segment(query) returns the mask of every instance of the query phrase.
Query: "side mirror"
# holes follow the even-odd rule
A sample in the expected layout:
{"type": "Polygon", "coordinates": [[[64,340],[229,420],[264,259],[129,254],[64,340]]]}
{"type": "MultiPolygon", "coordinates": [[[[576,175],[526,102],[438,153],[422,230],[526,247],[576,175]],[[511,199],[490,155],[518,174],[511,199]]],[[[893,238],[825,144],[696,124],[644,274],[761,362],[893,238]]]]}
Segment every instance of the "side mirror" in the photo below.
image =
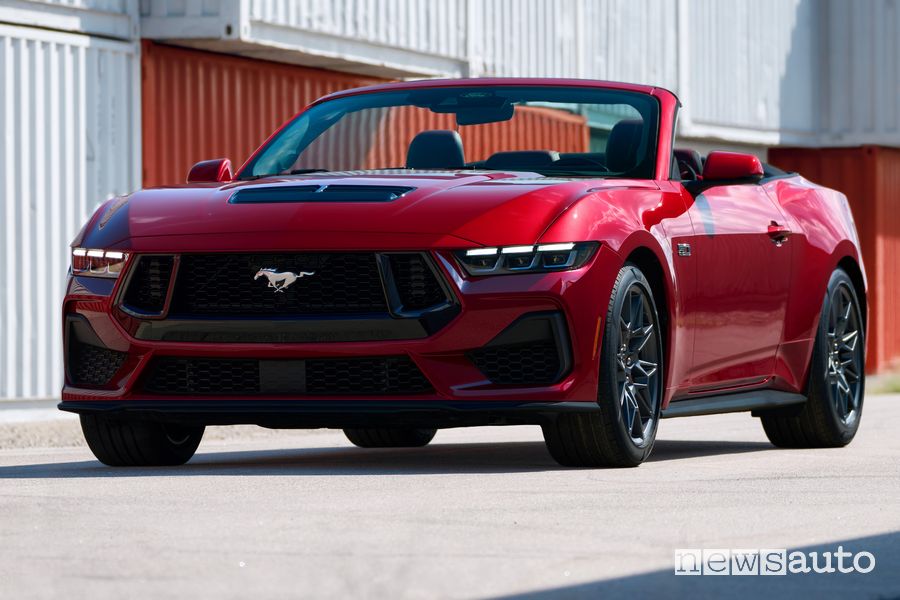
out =
{"type": "Polygon", "coordinates": [[[703,171],[703,181],[754,179],[760,179],[764,174],[762,164],[756,156],[748,154],[719,151],[715,151],[708,154],[703,171]]]}
{"type": "Polygon", "coordinates": [[[198,162],[191,168],[187,178],[187,183],[216,182],[224,182],[233,180],[231,160],[225,158],[214,159],[198,162]]]}

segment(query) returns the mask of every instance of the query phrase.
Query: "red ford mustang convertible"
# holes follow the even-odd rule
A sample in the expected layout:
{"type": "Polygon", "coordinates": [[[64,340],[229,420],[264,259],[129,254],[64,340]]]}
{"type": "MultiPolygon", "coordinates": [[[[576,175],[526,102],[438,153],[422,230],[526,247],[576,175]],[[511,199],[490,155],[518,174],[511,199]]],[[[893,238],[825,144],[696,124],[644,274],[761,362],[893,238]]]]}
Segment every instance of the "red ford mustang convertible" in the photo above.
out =
{"type": "Polygon", "coordinates": [[[72,268],[63,308],[66,380],[60,409],[79,413],[86,441],[98,459],[109,465],[173,465],[191,459],[207,425],[252,424],[273,428],[342,428],[351,442],[364,448],[425,446],[440,428],[475,425],[540,424],[551,455],[568,466],[636,466],[649,457],[661,418],[752,410],[773,444],[782,447],[846,446],[858,430],[863,404],[867,287],[854,222],[844,195],[764,164],[752,155],[682,149],[674,138],[679,102],[672,93],[656,87],[578,80],[534,79],[477,79],[396,83],[346,91],[319,100],[280,129],[234,174],[225,158],[195,164],[185,185],[144,190],[103,204],[72,243],[72,268]]]}

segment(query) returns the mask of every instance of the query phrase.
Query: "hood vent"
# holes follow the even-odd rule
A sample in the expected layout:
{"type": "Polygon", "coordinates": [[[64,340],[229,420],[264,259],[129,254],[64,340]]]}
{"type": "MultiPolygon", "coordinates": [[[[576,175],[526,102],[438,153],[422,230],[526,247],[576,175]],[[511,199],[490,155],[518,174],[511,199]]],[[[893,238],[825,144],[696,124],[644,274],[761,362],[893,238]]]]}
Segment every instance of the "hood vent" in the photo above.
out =
{"type": "Polygon", "coordinates": [[[389,186],[332,184],[326,185],[279,186],[246,188],[236,191],[228,201],[232,204],[331,202],[387,202],[395,200],[415,189],[411,187],[389,186]]]}

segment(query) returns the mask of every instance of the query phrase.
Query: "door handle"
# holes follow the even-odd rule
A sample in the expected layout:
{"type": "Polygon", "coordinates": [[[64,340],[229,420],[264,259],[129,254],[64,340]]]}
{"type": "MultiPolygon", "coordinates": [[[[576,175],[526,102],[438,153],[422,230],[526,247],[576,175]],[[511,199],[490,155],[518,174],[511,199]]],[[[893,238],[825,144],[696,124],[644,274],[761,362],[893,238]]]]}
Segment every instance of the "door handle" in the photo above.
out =
{"type": "Polygon", "coordinates": [[[772,221],[767,229],[767,233],[774,244],[778,247],[782,246],[788,239],[792,232],[789,228],[781,225],[774,221],[772,221]]]}

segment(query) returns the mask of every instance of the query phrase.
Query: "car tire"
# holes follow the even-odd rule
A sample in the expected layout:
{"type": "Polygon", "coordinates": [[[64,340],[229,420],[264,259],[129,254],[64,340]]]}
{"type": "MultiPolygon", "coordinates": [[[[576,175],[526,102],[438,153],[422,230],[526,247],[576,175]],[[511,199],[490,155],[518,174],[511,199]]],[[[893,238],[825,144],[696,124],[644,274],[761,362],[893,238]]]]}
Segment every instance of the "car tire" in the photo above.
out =
{"type": "Polygon", "coordinates": [[[436,434],[437,429],[417,428],[354,428],[343,430],[349,441],[360,448],[402,448],[423,447],[429,444],[436,434]]]}
{"type": "Polygon", "coordinates": [[[767,437],[775,446],[785,448],[808,448],[841,447],[850,443],[857,432],[862,415],[865,381],[865,329],[858,299],[853,283],[845,271],[837,269],[830,278],[824,300],[810,362],[807,401],[798,407],[790,407],[761,413],[760,418],[767,437]]]}
{"type": "Polygon", "coordinates": [[[598,409],[590,412],[562,413],[542,427],[546,445],[553,458],[561,465],[579,467],[635,467],[645,461],[652,451],[659,421],[663,389],[663,347],[658,315],[650,284],[638,267],[626,264],[619,272],[609,301],[600,353],[598,396],[598,409]]]}
{"type": "Polygon", "coordinates": [[[130,466],[172,466],[184,464],[193,456],[203,436],[204,426],[183,426],[150,421],[140,421],[110,418],[100,415],[92,415],[82,414],[80,418],[83,433],[88,446],[99,461],[109,466],[123,467],[130,466]]]}

